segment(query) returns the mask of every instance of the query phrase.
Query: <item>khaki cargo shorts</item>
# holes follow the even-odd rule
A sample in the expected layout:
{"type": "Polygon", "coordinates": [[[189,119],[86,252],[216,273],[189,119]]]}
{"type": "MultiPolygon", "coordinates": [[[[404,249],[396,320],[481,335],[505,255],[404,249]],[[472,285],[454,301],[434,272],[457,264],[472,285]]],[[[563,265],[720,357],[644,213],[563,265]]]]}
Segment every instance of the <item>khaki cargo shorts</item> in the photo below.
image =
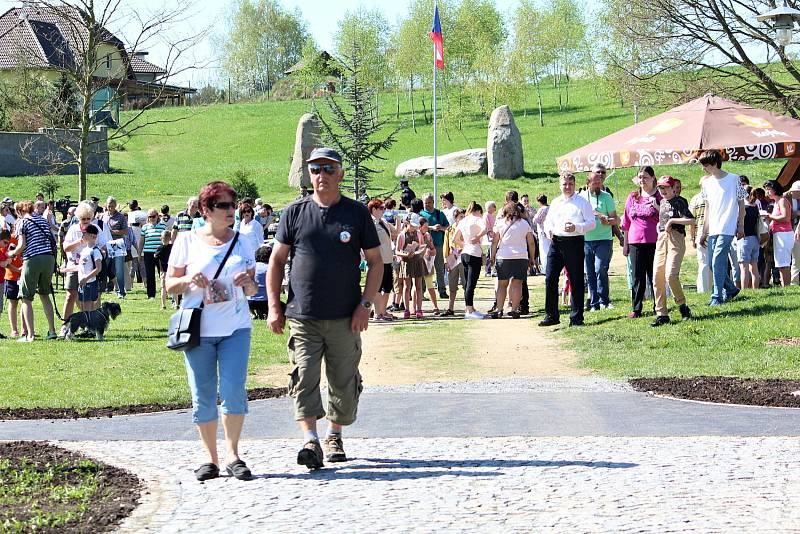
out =
{"type": "Polygon", "coordinates": [[[290,396],[294,399],[294,413],[296,421],[313,417],[319,419],[326,416],[320,392],[321,364],[325,360],[328,395],[327,417],[332,422],[342,425],[352,424],[356,420],[358,401],[363,388],[361,375],[358,370],[361,354],[361,334],[352,332],[350,327],[351,318],[331,320],[307,320],[289,319],[290,336],[287,345],[289,358],[294,367],[290,374],[288,387],[290,396]]]}

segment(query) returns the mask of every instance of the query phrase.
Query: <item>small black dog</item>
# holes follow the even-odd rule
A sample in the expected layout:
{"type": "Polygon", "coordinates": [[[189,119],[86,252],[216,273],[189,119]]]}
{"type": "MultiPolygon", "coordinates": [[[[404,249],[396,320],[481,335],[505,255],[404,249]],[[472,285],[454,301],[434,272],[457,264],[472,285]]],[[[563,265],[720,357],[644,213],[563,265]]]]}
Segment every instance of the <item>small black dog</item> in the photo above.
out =
{"type": "Polygon", "coordinates": [[[262,320],[266,320],[269,312],[268,305],[268,301],[255,301],[249,300],[248,302],[251,315],[252,319],[262,320]]]}
{"type": "Polygon", "coordinates": [[[84,328],[94,333],[97,340],[102,341],[104,338],[104,333],[107,328],[111,319],[116,319],[121,313],[121,308],[119,304],[115,302],[104,302],[100,309],[91,311],[82,311],[76,312],[65,319],[61,331],[61,336],[65,339],[73,340],[77,329],[84,328]]]}

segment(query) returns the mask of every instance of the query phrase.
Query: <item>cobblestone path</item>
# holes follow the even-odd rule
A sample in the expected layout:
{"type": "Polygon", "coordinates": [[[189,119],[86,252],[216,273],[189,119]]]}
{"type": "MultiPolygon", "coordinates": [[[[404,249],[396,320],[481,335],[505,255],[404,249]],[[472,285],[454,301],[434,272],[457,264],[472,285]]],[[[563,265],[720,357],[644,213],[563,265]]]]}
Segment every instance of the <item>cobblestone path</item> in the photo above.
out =
{"type": "Polygon", "coordinates": [[[346,439],[345,446],[353,460],[310,473],[294,463],[299,440],[244,440],[241,452],[258,479],[245,483],[226,477],[200,484],[193,479],[192,470],[201,460],[197,441],[147,442],[63,442],[58,444],[133,470],[148,482],[148,492],[142,503],[122,527],[121,532],[546,532],[800,532],[800,438],[673,437],[667,438],[552,437],[462,438],[346,439]]]}

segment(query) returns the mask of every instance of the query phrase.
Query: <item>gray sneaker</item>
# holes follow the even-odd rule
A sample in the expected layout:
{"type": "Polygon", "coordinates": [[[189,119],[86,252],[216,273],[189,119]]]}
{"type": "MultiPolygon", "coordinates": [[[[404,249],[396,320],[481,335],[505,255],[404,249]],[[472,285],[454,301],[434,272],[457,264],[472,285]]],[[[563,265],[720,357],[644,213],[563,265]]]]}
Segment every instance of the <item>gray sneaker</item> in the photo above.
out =
{"type": "Polygon", "coordinates": [[[346,462],[347,460],[343,445],[342,439],[340,435],[325,437],[324,444],[326,453],[325,458],[328,462],[334,463],[341,462],[346,462]]]}
{"type": "Polygon", "coordinates": [[[297,464],[306,466],[309,470],[315,470],[324,466],[323,461],[323,453],[319,441],[315,440],[309,440],[298,453],[297,460],[297,464]]]}

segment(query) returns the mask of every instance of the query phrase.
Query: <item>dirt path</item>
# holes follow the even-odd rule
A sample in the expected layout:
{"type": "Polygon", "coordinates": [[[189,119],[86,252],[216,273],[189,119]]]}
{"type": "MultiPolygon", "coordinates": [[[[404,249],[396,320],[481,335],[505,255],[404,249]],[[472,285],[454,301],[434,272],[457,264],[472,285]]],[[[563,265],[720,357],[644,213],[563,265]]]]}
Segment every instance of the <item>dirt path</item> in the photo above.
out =
{"type": "MultiPolygon", "coordinates": [[[[363,354],[360,369],[366,383],[373,385],[388,385],[510,377],[556,377],[589,375],[588,371],[577,366],[578,356],[553,336],[536,324],[542,315],[541,288],[545,277],[531,277],[529,281],[534,297],[531,308],[537,314],[532,318],[518,320],[504,319],[500,320],[466,321],[460,318],[399,321],[391,324],[371,324],[369,330],[362,336],[363,354]]],[[[476,307],[484,311],[492,305],[494,279],[481,277],[476,295],[476,307]]],[[[285,366],[272,366],[258,374],[257,382],[270,385],[284,385],[289,369],[285,366]]],[[[463,297],[460,291],[456,303],[456,313],[463,312],[463,297]]],[[[426,317],[433,308],[429,301],[425,301],[426,317]]],[[[447,305],[440,303],[443,310],[447,305]]]]}

